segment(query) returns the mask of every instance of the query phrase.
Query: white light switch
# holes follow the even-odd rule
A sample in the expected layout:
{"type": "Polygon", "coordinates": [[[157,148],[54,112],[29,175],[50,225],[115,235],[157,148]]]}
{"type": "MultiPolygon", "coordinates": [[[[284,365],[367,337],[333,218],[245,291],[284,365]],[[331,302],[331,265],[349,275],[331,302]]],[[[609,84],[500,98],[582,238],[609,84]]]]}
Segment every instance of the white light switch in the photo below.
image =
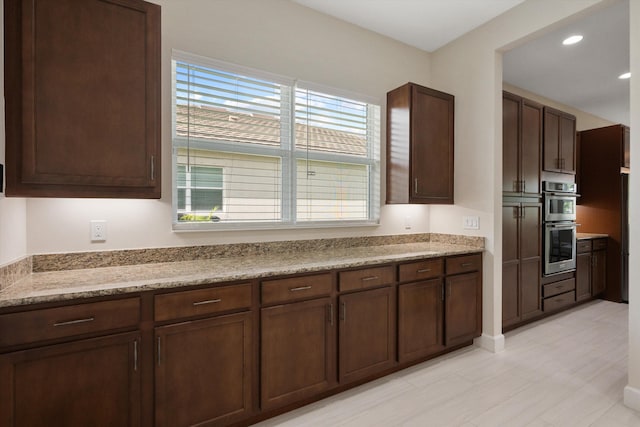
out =
{"type": "Polygon", "coordinates": [[[464,216],[463,219],[463,228],[466,229],[479,229],[479,217],[477,216],[464,216]]]}
{"type": "Polygon", "coordinates": [[[90,237],[92,242],[102,242],[106,241],[107,237],[107,220],[91,220],[90,223],[91,228],[90,229],[90,237]]]}

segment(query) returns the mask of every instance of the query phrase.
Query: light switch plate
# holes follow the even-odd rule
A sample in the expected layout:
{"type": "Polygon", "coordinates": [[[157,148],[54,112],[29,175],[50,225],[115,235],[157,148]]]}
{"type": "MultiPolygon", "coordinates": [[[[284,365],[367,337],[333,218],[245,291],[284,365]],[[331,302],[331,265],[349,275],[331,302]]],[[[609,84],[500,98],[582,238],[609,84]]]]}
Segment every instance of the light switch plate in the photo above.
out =
{"type": "Polygon", "coordinates": [[[479,225],[479,217],[477,216],[464,216],[463,219],[463,228],[466,229],[474,229],[476,230],[480,228],[479,225]]]}

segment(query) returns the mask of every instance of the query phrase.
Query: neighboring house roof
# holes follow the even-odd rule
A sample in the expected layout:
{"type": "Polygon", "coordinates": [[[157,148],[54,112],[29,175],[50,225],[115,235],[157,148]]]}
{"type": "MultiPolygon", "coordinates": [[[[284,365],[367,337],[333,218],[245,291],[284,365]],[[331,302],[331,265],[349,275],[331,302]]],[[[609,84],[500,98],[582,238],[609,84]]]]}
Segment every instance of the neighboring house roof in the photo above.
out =
{"type": "MultiPolygon", "coordinates": [[[[253,115],[231,112],[226,110],[204,106],[196,106],[176,105],[176,133],[179,137],[217,140],[278,146],[280,142],[280,123],[278,118],[263,115],[253,115]]],[[[301,124],[296,124],[296,146],[303,149],[307,147],[311,150],[324,151],[361,156],[367,156],[366,137],[340,131],[301,124]]]]}

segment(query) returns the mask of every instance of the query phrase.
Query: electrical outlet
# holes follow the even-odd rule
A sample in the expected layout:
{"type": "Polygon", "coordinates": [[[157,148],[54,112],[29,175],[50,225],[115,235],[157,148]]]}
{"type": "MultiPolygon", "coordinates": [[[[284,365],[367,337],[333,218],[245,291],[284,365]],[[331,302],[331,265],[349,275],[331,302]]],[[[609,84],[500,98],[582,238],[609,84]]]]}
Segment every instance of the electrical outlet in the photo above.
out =
{"type": "Polygon", "coordinates": [[[463,219],[463,228],[466,229],[479,229],[479,217],[477,216],[464,216],[463,219]]]}
{"type": "Polygon", "coordinates": [[[404,227],[407,230],[412,228],[412,220],[411,216],[405,216],[404,227]]]}
{"type": "Polygon", "coordinates": [[[90,234],[91,242],[102,242],[106,241],[107,237],[107,220],[90,220],[90,230],[91,230],[90,234]]]}

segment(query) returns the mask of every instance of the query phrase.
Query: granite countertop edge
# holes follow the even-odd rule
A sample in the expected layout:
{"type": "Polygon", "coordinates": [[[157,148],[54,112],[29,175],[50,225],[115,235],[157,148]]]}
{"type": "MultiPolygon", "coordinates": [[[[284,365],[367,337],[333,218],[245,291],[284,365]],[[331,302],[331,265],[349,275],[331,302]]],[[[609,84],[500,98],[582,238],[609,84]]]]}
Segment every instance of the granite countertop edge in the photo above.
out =
{"type": "Polygon", "coordinates": [[[10,286],[0,291],[0,308],[83,299],[105,296],[116,296],[154,290],[167,290],[185,287],[255,279],[286,275],[318,272],[333,269],[341,269],[446,256],[482,253],[484,248],[455,244],[424,242],[386,245],[305,252],[293,254],[272,254],[268,255],[223,257],[215,259],[171,262],[32,273],[10,286]]]}
{"type": "Polygon", "coordinates": [[[602,238],[606,238],[610,236],[608,234],[596,233],[576,233],[576,239],[579,240],[584,240],[602,238]]]}

